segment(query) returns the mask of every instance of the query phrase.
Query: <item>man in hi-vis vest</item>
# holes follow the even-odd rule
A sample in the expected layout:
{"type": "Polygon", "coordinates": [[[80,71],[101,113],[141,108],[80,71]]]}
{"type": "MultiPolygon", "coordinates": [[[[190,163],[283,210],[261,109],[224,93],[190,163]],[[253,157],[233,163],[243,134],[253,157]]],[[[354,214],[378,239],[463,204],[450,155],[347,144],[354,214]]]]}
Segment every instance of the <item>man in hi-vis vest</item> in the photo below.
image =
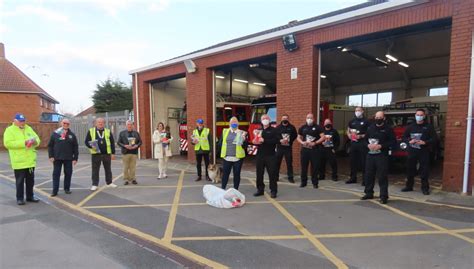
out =
{"type": "Polygon", "coordinates": [[[198,176],[195,181],[200,181],[202,178],[202,161],[204,158],[205,168],[206,180],[211,181],[208,175],[209,156],[211,149],[211,142],[210,144],[211,138],[210,129],[205,127],[204,128],[204,123],[203,119],[199,119],[195,122],[197,123],[197,128],[193,130],[191,138],[191,142],[194,146],[196,157],[196,162],[197,172],[198,176]]]}
{"type": "Polygon", "coordinates": [[[115,144],[113,136],[110,130],[104,127],[106,121],[102,118],[96,118],[96,127],[90,129],[88,133],[85,140],[85,145],[90,149],[92,164],[92,184],[91,191],[97,190],[99,182],[99,172],[101,164],[102,163],[104,167],[107,186],[110,187],[118,187],[112,181],[111,160],[115,160],[115,144]]]}

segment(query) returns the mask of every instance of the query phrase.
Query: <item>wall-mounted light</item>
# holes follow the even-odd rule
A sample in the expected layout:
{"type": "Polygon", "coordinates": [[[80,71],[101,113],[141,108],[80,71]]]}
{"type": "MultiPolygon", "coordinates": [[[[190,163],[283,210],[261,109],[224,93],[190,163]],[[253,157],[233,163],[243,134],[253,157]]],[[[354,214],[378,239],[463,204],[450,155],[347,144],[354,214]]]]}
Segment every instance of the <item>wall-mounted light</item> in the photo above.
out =
{"type": "Polygon", "coordinates": [[[284,48],[288,51],[290,52],[295,50],[298,49],[297,42],[296,44],[296,39],[294,34],[289,34],[282,37],[283,41],[284,48]]]}
{"type": "Polygon", "coordinates": [[[252,84],[262,86],[266,86],[266,84],[264,83],[255,82],[252,84]]]}
{"type": "Polygon", "coordinates": [[[234,81],[244,83],[248,83],[248,81],[239,79],[234,79],[234,81]]]}
{"type": "Polygon", "coordinates": [[[215,77],[219,79],[225,79],[225,77],[224,76],[216,75],[215,77]]]}
{"type": "Polygon", "coordinates": [[[183,62],[185,66],[186,70],[188,73],[192,73],[196,72],[196,68],[197,70],[195,63],[191,60],[184,60],[184,62],[183,62]]]}
{"type": "Polygon", "coordinates": [[[393,56],[389,54],[384,55],[386,56],[386,58],[390,59],[392,61],[396,62],[399,60],[393,56]]]}
{"type": "Polygon", "coordinates": [[[399,63],[398,61],[398,64],[406,68],[410,67],[409,66],[409,65],[405,63],[400,61],[399,63]]]}
{"type": "Polygon", "coordinates": [[[321,74],[320,77],[324,79],[328,76],[321,74]]]}

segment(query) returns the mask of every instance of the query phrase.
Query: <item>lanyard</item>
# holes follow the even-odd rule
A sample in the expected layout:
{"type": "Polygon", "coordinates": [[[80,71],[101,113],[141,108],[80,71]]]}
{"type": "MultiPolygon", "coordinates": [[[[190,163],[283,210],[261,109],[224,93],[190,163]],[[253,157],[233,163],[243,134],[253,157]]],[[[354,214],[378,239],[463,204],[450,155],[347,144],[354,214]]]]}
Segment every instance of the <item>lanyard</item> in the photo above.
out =
{"type": "Polygon", "coordinates": [[[96,130],[97,134],[100,139],[104,139],[105,133],[105,129],[104,129],[102,134],[101,136],[99,130],[96,130]]]}

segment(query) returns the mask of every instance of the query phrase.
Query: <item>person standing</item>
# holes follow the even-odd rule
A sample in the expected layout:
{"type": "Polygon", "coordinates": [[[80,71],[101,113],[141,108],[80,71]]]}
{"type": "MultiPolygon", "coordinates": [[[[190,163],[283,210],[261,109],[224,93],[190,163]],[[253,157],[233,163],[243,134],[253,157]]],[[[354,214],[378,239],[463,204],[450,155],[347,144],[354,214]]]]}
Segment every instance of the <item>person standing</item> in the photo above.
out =
{"type": "Polygon", "coordinates": [[[105,178],[107,186],[114,188],[118,186],[112,182],[112,178],[111,161],[115,159],[115,143],[113,135],[109,129],[105,127],[105,120],[102,118],[97,118],[95,127],[89,129],[85,139],[85,144],[89,149],[91,154],[92,168],[92,185],[90,190],[93,191],[97,190],[99,182],[99,173],[101,164],[103,165],[105,172],[105,178]]]}
{"type": "Polygon", "coordinates": [[[161,122],[159,122],[157,128],[154,132],[152,137],[154,145],[154,154],[158,161],[159,175],[156,179],[162,179],[167,178],[167,173],[166,175],[167,170],[168,160],[172,155],[171,146],[171,142],[173,138],[170,133],[166,131],[165,125],[161,122]]]}
{"type": "Polygon", "coordinates": [[[30,126],[26,124],[26,119],[23,114],[17,113],[12,124],[4,130],[3,141],[5,148],[9,151],[9,155],[12,168],[14,172],[16,183],[16,197],[18,205],[25,205],[24,194],[25,186],[26,184],[26,201],[35,203],[40,201],[34,195],[33,189],[34,185],[34,173],[36,165],[36,149],[40,144],[40,139],[38,136],[30,126]]]}
{"type": "Polygon", "coordinates": [[[413,191],[414,179],[417,172],[417,164],[419,164],[419,173],[421,180],[421,187],[423,195],[429,195],[430,193],[428,177],[429,177],[430,163],[430,151],[436,144],[438,139],[434,126],[426,122],[426,113],[424,109],[417,109],[415,114],[416,122],[407,127],[402,138],[408,145],[407,152],[408,150],[407,167],[407,177],[406,186],[400,191],[405,192],[413,191]]]}
{"type": "Polygon", "coordinates": [[[380,203],[385,204],[387,203],[389,197],[388,192],[388,180],[387,176],[388,170],[388,164],[389,150],[394,147],[396,142],[394,133],[392,128],[385,123],[385,117],[384,112],[380,111],[375,114],[375,123],[371,124],[366,133],[366,139],[368,151],[367,155],[365,171],[365,194],[360,200],[374,199],[374,193],[375,177],[377,177],[380,190],[380,203]]]}
{"type": "Polygon", "coordinates": [[[240,183],[240,176],[243,160],[245,157],[245,149],[247,144],[246,140],[247,134],[246,132],[238,129],[239,123],[237,117],[232,117],[229,122],[230,128],[223,129],[221,140],[219,141],[220,149],[220,155],[223,160],[223,172],[222,181],[221,185],[222,189],[226,189],[230,174],[231,170],[233,171],[233,187],[238,190],[240,183]]]}
{"type": "Polygon", "coordinates": [[[306,187],[308,179],[308,175],[307,177],[309,163],[311,163],[312,170],[311,173],[313,188],[318,188],[318,175],[319,167],[320,163],[321,151],[320,147],[324,140],[324,129],[314,123],[314,115],[310,112],[306,117],[306,124],[305,124],[299,128],[297,141],[301,144],[301,182],[300,187],[302,188],[306,187]]]}
{"type": "Polygon", "coordinates": [[[264,194],[265,185],[264,182],[264,173],[265,167],[269,176],[271,198],[277,198],[277,182],[278,176],[277,159],[275,149],[278,142],[279,141],[276,129],[270,126],[270,117],[265,113],[261,118],[262,129],[256,131],[258,133],[253,140],[253,144],[258,145],[258,149],[256,159],[256,183],[257,191],[253,196],[260,196],[264,194]]]}
{"type": "Polygon", "coordinates": [[[295,183],[294,178],[292,160],[293,162],[292,146],[297,137],[297,131],[295,127],[289,121],[289,117],[287,114],[283,114],[282,116],[280,125],[277,126],[276,131],[280,139],[277,145],[276,155],[277,159],[277,175],[280,175],[281,164],[284,156],[286,162],[288,181],[291,183],[295,183]]]}
{"type": "Polygon", "coordinates": [[[120,132],[119,137],[117,144],[121,147],[122,155],[123,173],[124,185],[133,184],[137,184],[136,175],[136,162],[138,153],[138,149],[142,143],[139,133],[134,129],[134,123],[130,120],[126,120],[126,127],[127,129],[120,132]]]}
{"type": "Polygon", "coordinates": [[[348,123],[348,127],[346,133],[348,138],[350,142],[350,162],[351,168],[350,179],[344,183],[349,184],[357,183],[357,173],[362,170],[363,174],[362,185],[364,185],[364,177],[365,159],[367,154],[367,150],[366,141],[364,138],[370,123],[364,116],[364,109],[361,107],[356,107],[355,112],[355,117],[348,123]]]}
{"type": "Polygon", "coordinates": [[[202,178],[202,161],[204,158],[206,181],[212,181],[209,177],[208,170],[209,162],[209,156],[211,149],[210,141],[212,141],[211,138],[210,129],[205,127],[204,126],[204,120],[199,118],[196,122],[197,128],[193,130],[191,142],[194,146],[195,153],[196,157],[196,164],[197,172],[198,176],[195,181],[200,181],[202,178]]]}
{"type": "Polygon", "coordinates": [[[326,163],[330,164],[332,171],[332,181],[338,181],[337,170],[336,151],[339,147],[340,143],[340,139],[338,131],[334,129],[332,123],[330,119],[326,119],[324,122],[324,141],[322,144],[322,153],[319,176],[319,180],[324,180],[326,172],[326,163]]]}
{"type": "Polygon", "coordinates": [[[66,194],[71,194],[70,187],[73,168],[77,163],[79,154],[77,137],[70,129],[70,123],[69,119],[63,119],[61,122],[61,127],[55,130],[51,136],[48,145],[48,153],[50,162],[52,162],[54,167],[52,176],[53,178],[53,189],[51,195],[51,197],[57,196],[59,190],[61,170],[64,166],[64,190],[66,194]]]}

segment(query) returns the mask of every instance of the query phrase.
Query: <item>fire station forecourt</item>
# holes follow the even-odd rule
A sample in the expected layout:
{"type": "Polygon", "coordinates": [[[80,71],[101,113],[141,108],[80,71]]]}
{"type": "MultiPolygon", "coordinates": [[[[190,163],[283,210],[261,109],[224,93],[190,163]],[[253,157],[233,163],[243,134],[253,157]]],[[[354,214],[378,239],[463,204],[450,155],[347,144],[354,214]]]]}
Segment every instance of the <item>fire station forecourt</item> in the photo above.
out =
{"type": "Polygon", "coordinates": [[[105,188],[102,178],[97,192],[90,192],[90,162],[85,154],[75,168],[70,195],[60,191],[58,196],[50,198],[52,168],[47,158],[47,152],[40,150],[36,172],[36,193],[42,202],[18,207],[14,198],[15,186],[6,151],[0,153],[0,215],[1,255],[0,264],[2,268],[121,268],[174,268],[181,267],[204,268],[436,268],[472,268],[472,252],[474,244],[474,203],[472,198],[441,192],[434,193],[428,199],[416,193],[399,193],[398,187],[390,186],[391,199],[388,205],[382,205],[375,201],[359,201],[362,191],[360,186],[348,186],[340,182],[322,181],[319,189],[301,189],[293,184],[280,182],[278,199],[271,199],[269,195],[253,198],[255,178],[253,169],[244,169],[240,190],[246,195],[247,204],[238,209],[219,209],[208,206],[202,196],[203,182],[195,182],[195,166],[178,157],[170,162],[169,179],[156,180],[157,166],[156,160],[138,160],[137,185],[122,186],[122,167],[120,157],[111,164],[115,182],[119,188],[105,188]]]}

